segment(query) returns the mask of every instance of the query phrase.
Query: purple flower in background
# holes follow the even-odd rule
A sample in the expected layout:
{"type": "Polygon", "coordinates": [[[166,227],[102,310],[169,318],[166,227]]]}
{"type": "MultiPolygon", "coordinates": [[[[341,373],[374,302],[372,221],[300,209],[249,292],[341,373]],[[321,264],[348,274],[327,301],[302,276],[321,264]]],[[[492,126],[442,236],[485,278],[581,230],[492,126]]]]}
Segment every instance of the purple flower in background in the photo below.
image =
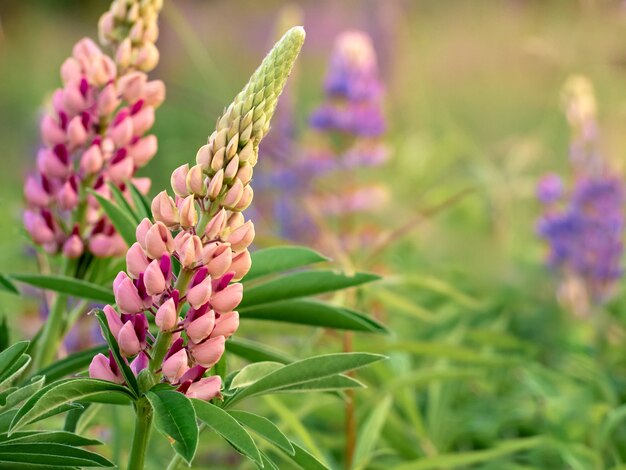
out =
{"type": "Polygon", "coordinates": [[[564,190],[563,181],[559,175],[552,173],[548,173],[541,178],[537,186],[536,194],[539,201],[545,204],[549,204],[555,202],[561,198],[564,190]]]}
{"type": "Polygon", "coordinates": [[[383,87],[378,77],[378,71],[376,57],[371,40],[366,34],[356,31],[348,31],[339,36],[336,43],[325,82],[326,102],[319,107],[311,116],[311,127],[323,131],[338,131],[358,136],[375,137],[382,135],[385,129],[385,122],[382,111],[382,101],[383,87]]]}
{"type": "Polygon", "coordinates": [[[583,304],[601,304],[609,299],[622,273],[625,189],[623,180],[611,170],[607,161],[602,158],[597,148],[597,126],[595,116],[596,107],[591,83],[583,77],[574,77],[566,83],[565,91],[567,116],[572,132],[572,140],[570,146],[570,160],[574,169],[575,179],[570,194],[566,193],[563,182],[557,174],[546,174],[537,185],[537,197],[545,206],[545,211],[538,223],[538,233],[548,244],[548,264],[561,272],[562,280],[560,291],[564,300],[575,312],[589,313],[583,304]]]}
{"type": "Polygon", "coordinates": [[[582,279],[593,302],[600,303],[606,299],[613,285],[622,275],[621,259],[623,250],[624,213],[624,187],[621,179],[610,177],[580,178],[576,183],[568,205],[563,209],[552,212],[548,211],[540,220],[538,229],[539,233],[549,244],[548,262],[553,267],[561,269],[582,279]]]}
{"type": "Polygon", "coordinates": [[[287,239],[310,243],[320,240],[319,228],[310,212],[301,210],[312,205],[326,215],[339,216],[350,213],[375,211],[387,198],[386,187],[359,184],[355,170],[368,167],[377,167],[387,162],[389,151],[380,138],[386,127],[382,104],[384,88],[379,78],[376,56],[370,36],[361,32],[351,31],[340,34],[335,43],[325,81],[323,102],[310,116],[309,123],[315,133],[306,137],[311,139],[306,147],[298,145],[298,133],[295,124],[294,81],[286,91],[287,98],[279,106],[274,120],[275,124],[263,145],[263,149],[271,158],[271,165],[255,174],[255,181],[262,196],[256,203],[257,218],[264,218],[278,224],[273,229],[287,239]],[[341,178],[343,190],[336,192],[336,184],[330,181],[341,178]]]}

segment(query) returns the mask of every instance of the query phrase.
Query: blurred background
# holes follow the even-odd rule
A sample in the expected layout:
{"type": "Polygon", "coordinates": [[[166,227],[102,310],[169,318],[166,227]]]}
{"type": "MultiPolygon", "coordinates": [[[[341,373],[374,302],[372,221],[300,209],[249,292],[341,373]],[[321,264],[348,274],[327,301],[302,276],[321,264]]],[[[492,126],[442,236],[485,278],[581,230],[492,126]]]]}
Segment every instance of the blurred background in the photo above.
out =
{"type": "MultiPolygon", "coordinates": [[[[598,329],[594,318],[578,318],[556,303],[557,280],[544,265],[545,246],[536,236],[536,221],[542,210],[535,197],[536,180],[547,170],[567,175],[570,132],[563,111],[562,86],[571,74],[584,74],[595,85],[602,152],[621,171],[626,143],[626,6],[620,1],[401,1],[234,1],[166,0],[160,24],[160,64],[151,75],[167,83],[167,99],[158,111],[154,131],[159,139],[159,154],[139,173],[153,178],[152,195],[169,185],[171,169],[192,160],[214,125],[214,119],[237,92],[278,35],[282,18],[300,17],[308,35],[289,94],[300,144],[316,140],[308,130],[309,116],[324,98],[323,81],[335,39],[342,31],[358,29],[371,35],[385,89],[384,102],[387,129],[383,138],[391,153],[387,164],[352,176],[388,186],[389,201],[385,209],[360,215],[389,236],[372,256],[354,256],[357,267],[385,274],[385,280],[362,293],[358,302],[392,329],[391,337],[355,336],[354,348],[389,353],[391,360],[361,377],[371,388],[357,395],[358,422],[368,424],[368,412],[388,394],[395,399],[363,468],[626,468],[626,408],[621,407],[626,395],[626,303],[621,289],[603,309],[604,327],[598,329]]],[[[35,163],[40,113],[46,97],[60,84],[58,69],[80,36],[96,37],[97,18],[110,5],[107,0],[0,1],[0,272],[35,270],[35,261],[26,261],[27,244],[21,223],[23,177],[35,163]]],[[[339,469],[341,465],[342,424],[331,396],[307,404],[295,397],[263,404],[297,438],[339,469]]],[[[306,328],[277,333],[295,351],[337,349],[339,343],[306,328]]],[[[13,297],[1,293],[0,310],[14,322],[25,306],[13,297]]],[[[258,226],[259,245],[270,245],[281,238],[272,222],[258,226]]],[[[204,462],[212,468],[245,467],[245,463],[217,453],[204,462]]],[[[316,245],[317,249],[332,255],[332,246],[316,245]]]]}

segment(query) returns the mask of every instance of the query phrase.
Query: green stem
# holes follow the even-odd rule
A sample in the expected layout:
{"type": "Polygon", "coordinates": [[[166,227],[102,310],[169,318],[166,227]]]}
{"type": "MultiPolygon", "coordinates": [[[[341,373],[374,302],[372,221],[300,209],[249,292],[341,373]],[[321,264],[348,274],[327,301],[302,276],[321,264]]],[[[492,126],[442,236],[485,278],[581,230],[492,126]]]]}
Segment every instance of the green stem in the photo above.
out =
{"type": "Polygon", "coordinates": [[[143,470],[146,452],[150,434],[153,415],[153,411],[147,398],[143,397],[136,402],[136,421],[131,450],[127,470],[143,470]]]}
{"type": "MultiPolygon", "coordinates": [[[[154,373],[159,369],[171,343],[172,333],[166,332],[159,332],[152,349],[152,357],[149,366],[149,370],[154,373]]],[[[188,269],[183,268],[180,272],[174,288],[182,295],[185,293],[187,286],[191,280],[193,275],[193,271],[188,269]]],[[[178,314],[183,305],[182,302],[179,306],[178,314]]]]}
{"type": "MultiPolygon", "coordinates": [[[[63,335],[64,318],[67,305],[67,295],[58,293],[53,300],[48,317],[43,325],[39,342],[35,355],[33,363],[36,370],[49,365],[54,359],[58,349],[58,345],[63,335]]],[[[70,260],[65,258],[62,272],[66,277],[72,273],[75,267],[74,260],[70,260]]]]}

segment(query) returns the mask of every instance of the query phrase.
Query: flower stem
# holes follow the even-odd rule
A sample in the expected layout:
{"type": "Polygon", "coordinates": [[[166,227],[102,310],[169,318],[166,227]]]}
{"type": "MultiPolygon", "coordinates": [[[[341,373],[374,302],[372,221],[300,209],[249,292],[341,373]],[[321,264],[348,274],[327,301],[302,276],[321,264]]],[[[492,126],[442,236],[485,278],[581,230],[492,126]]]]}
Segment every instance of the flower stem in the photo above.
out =
{"type": "MultiPolygon", "coordinates": [[[[150,361],[149,370],[154,373],[160,368],[171,342],[172,334],[171,332],[160,332],[158,334],[152,349],[152,358],[150,361]]],[[[187,287],[193,276],[193,271],[188,269],[183,268],[180,272],[174,288],[178,290],[182,296],[184,295],[187,287]]],[[[182,302],[179,306],[178,314],[183,305],[182,302]]]]}
{"type": "Polygon", "coordinates": [[[143,397],[136,402],[136,421],[129,461],[127,470],[143,470],[146,452],[150,434],[153,415],[153,411],[147,398],[143,397]]]}

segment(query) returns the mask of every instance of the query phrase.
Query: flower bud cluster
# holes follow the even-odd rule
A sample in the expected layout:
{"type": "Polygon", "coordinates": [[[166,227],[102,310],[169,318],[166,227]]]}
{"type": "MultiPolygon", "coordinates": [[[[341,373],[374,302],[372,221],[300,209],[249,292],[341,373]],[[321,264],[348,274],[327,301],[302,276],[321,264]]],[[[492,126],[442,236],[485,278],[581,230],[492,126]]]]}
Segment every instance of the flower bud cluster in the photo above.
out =
{"type": "Polygon", "coordinates": [[[95,197],[87,193],[88,187],[108,199],[110,195],[109,183],[115,184],[131,201],[128,183],[132,182],[142,193],[148,193],[150,179],[133,177],[137,169],[147,164],[157,152],[157,138],[146,134],[153,125],[156,108],[164,101],[165,85],[159,80],[149,81],[145,73],[124,67],[104,53],[93,41],[85,37],[74,46],[73,53],[60,67],[63,86],[54,92],[50,110],[42,117],[40,129],[42,146],[37,153],[37,171],[26,178],[24,193],[28,207],[24,214],[24,224],[34,242],[50,253],[62,252],[66,257],[77,258],[86,250],[99,257],[118,256],[124,253],[126,244],[103,213],[95,197]]]}
{"type": "MultiPolygon", "coordinates": [[[[189,396],[207,399],[219,396],[221,381],[219,376],[203,377],[205,373],[219,361],[225,349],[225,341],[238,329],[239,317],[236,309],[244,295],[241,280],[251,267],[250,247],[255,235],[253,223],[245,220],[242,211],[250,204],[253,194],[250,185],[253,167],[257,160],[258,144],[267,131],[277,100],[304,39],[302,28],[294,28],[288,32],[269,54],[243,90],[218,121],[216,130],[197,153],[195,166],[184,165],[174,170],[170,178],[174,197],[163,191],[154,198],[151,205],[154,223],[145,218],[136,229],[136,242],[129,248],[126,258],[127,270],[118,274],[113,286],[118,312],[111,306],[104,307],[107,322],[123,356],[129,360],[131,369],[137,373],[146,368],[189,396]],[[152,315],[160,334],[154,339],[148,331],[148,315],[152,315]]],[[[121,375],[104,355],[94,357],[90,371],[92,377],[121,382],[121,375]]]]}
{"type": "Polygon", "coordinates": [[[159,52],[155,45],[159,34],[158,21],[158,16],[163,4],[163,0],[114,0],[109,9],[99,20],[99,32],[100,42],[104,45],[110,45],[114,47],[116,63],[123,69],[133,68],[145,72],[149,72],[155,68],[159,60],[159,52]]]}

